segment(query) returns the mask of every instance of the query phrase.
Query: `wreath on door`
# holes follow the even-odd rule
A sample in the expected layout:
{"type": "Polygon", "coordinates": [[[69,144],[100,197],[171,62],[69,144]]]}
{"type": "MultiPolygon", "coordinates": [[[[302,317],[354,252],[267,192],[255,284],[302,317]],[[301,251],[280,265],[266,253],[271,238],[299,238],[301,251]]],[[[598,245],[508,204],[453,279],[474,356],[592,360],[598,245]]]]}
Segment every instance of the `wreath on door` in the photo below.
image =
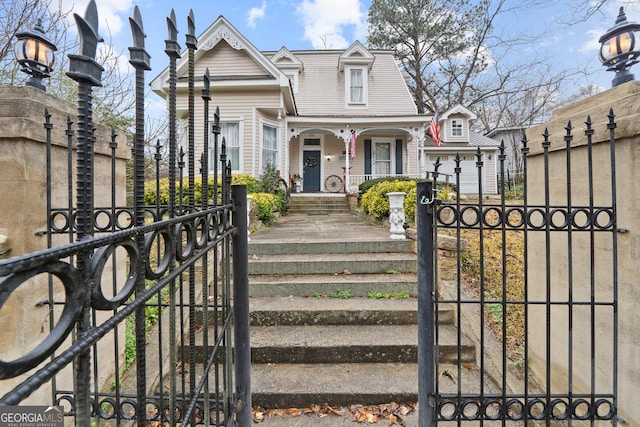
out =
{"type": "Polygon", "coordinates": [[[305,159],[305,166],[310,167],[315,167],[317,164],[317,158],[312,156],[310,156],[305,159]]]}

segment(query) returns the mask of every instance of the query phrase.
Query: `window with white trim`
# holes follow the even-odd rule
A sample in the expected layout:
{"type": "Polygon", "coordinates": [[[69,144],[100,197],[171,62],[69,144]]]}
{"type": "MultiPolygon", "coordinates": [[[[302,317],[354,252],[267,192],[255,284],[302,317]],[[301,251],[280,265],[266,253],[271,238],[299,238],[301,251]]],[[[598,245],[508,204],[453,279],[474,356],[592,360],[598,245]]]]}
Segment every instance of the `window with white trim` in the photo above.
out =
{"type": "MultiPolygon", "coordinates": [[[[224,136],[226,147],[227,160],[231,162],[232,171],[240,171],[240,122],[220,122],[220,128],[221,132],[219,136],[219,142],[218,155],[220,155],[221,149],[222,139],[224,136]]],[[[209,161],[209,171],[213,172],[216,159],[214,159],[214,151],[213,142],[210,138],[209,161]]],[[[218,164],[218,170],[220,174],[220,164],[218,164]]]]}
{"type": "Polygon", "coordinates": [[[451,122],[451,135],[454,136],[462,136],[463,134],[463,123],[461,119],[452,119],[451,122]]]}
{"type": "Polygon", "coordinates": [[[363,105],[367,103],[368,99],[368,83],[367,85],[368,78],[367,67],[345,67],[346,79],[346,87],[345,89],[347,98],[347,104],[354,105],[363,105]]]}
{"type": "Polygon", "coordinates": [[[277,157],[278,159],[278,128],[263,123],[262,130],[262,170],[269,164],[270,164],[278,169],[277,157]]]}

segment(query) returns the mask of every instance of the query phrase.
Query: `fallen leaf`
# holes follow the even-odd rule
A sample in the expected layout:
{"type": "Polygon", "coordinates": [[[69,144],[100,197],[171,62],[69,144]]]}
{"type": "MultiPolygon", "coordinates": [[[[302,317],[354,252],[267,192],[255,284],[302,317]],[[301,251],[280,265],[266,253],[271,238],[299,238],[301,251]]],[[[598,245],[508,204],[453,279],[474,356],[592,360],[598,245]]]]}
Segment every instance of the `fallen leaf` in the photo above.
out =
{"type": "Polygon", "coordinates": [[[299,408],[289,408],[285,410],[285,412],[286,414],[294,416],[299,416],[303,413],[302,412],[299,408]]]}

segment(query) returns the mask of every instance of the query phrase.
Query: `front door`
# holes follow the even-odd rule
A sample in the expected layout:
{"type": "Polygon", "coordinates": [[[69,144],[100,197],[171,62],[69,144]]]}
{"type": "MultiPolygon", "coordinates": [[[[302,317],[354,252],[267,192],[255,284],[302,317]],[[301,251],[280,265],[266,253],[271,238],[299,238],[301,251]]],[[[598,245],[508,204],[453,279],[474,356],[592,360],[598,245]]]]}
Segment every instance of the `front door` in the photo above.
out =
{"type": "Polygon", "coordinates": [[[320,169],[321,151],[317,150],[309,151],[304,150],[303,155],[303,192],[315,192],[320,191],[320,169]]]}
{"type": "Polygon", "coordinates": [[[391,142],[376,142],[374,149],[374,166],[373,170],[374,176],[387,176],[391,174],[391,142]]]}

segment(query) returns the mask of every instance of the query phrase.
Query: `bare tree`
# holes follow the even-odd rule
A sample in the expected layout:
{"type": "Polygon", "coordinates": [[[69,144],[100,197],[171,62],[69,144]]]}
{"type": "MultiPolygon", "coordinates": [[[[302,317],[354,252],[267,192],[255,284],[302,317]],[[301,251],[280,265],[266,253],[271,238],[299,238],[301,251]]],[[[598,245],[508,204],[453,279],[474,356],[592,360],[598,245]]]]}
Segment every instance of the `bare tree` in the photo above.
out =
{"type": "MultiPolygon", "coordinates": [[[[17,33],[33,29],[37,23],[41,23],[46,35],[57,47],[55,68],[50,78],[44,82],[50,93],[74,103],[77,95],[77,84],[66,75],[68,68],[68,53],[75,53],[77,45],[76,37],[69,33],[69,17],[70,11],[62,9],[62,3],[58,0],[4,0],[0,5],[0,26],[3,30],[0,34],[0,84],[9,86],[22,85],[28,76],[24,73],[20,73],[13,51],[17,33]]],[[[102,76],[102,86],[94,90],[95,111],[99,122],[125,132],[132,126],[132,110],[134,105],[132,76],[127,58],[114,50],[112,43],[100,44],[97,60],[105,69],[102,76]]]]}
{"type": "MultiPolygon", "coordinates": [[[[555,88],[566,76],[562,70],[549,70],[545,56],[533,51],[526,53],[522,46],[530,48],[540,35],[505,29],[497,25],[498,18],[513,19],[530,8],[548,2],[548,0],[532,0],[517,2],[502,0],[482,0],[472,3],[466,0],[373,0],[369,15],[369,44],[373,47],[395,49],[403,68],[410,76],[409,84],[420,112],[434,112],[437,107],[442,111],[460,103],[475,111],[489,110],[496,102],[493,98],[499,97],[504,105],[512,105],[509,99],[516,99],[523,94],[555,88]]],[[[498,125],[504,112],[494,112],[492,122],[498,125]]]]}
{"type": "Polygon", "coordinates": [[[46,35],[63,52],[68,46],[65,39],[68,27],[67,16],[69,12],[62,9],[62,5],[52,0],[5,0],[0,3],[0,49],[0,84],[9,86],[23,83],[26,79],[26,75],[19,73],[19,66],[15,60],[13,50],[16,34],[23,31],[32,30],[37,23],[41,22],[46,35]]]}

